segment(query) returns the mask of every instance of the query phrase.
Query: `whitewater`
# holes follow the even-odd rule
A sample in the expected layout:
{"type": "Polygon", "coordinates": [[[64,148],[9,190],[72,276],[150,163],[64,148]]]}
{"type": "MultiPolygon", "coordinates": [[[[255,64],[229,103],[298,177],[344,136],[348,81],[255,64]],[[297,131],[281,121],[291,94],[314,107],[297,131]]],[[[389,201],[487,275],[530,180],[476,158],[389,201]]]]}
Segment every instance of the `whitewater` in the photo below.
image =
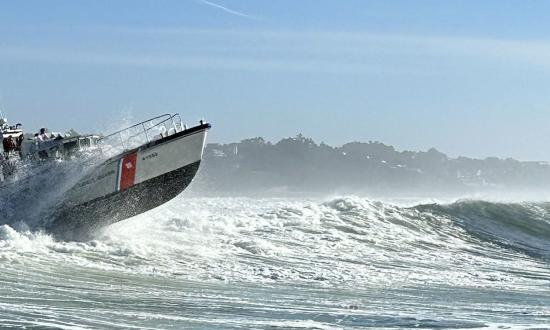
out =
{"type": "Polygon", "coordinates": [[[89,240],[78,242],[62,241],[41,229],[51,208],[81,172],[77,166],[53,163],[39,171],[32,169],[20,178],[18,188],[0,189],[2,221],[0,227],[0,328],[79,329],[349,329],[370,328],[466,328],[533,329],[550,328],[550,203],[532,202],[503,203],[475,200],[438,202],[376,200],[358,196],[279,198],[223,198],[201,197],[191,191],[152,211],[105,228],[89,240]],[[45,185],[49,187],[48,198],[37,200],[37,192],[45,185]]]}

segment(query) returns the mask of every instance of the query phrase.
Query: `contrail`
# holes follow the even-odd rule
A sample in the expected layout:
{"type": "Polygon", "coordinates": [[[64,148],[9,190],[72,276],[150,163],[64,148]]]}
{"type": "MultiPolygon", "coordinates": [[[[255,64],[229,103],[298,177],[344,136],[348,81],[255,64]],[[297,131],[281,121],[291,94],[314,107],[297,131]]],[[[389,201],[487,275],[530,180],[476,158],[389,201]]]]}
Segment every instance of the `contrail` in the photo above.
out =
{"type": "Polygon", "coordinates": [[[219,4],[215,3],[205,0],[195,0],[196,2],[208,5],[218,9],[220,9],[230,14],[250,19],[256,20],[260,20],[261,18],[243,13],[238,11],[233,10],[219,4]]]}

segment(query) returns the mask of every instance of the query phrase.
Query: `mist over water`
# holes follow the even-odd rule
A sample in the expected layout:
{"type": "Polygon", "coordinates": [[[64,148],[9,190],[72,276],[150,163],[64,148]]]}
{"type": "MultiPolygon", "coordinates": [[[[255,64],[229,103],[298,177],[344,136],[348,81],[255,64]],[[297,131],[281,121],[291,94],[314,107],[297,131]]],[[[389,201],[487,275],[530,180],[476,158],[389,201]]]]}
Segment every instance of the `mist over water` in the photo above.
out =
{"type": "Polygon", "coordinates": [[[550,173],[550,163],[534,161],[518,161],[510,158],[502,159],[491,157],[480,159],[461,157],[453,158],[433,148],[426,151],[397,150],[392,146],[376,141],[347,143],[341,146],[331,146],[300,135],[275,142],[267,141],[260,137],[224,144],[214,143],[207,145],[204,155],[204,162],[193,189],[203,195],[214,196],[313,196],[324,197],[328,194],[369,196],[379,199],[411,198],[416,201],[421,197],[454,200],[468,196],[475,199],[540,200],[549,199],[550,173]]]}

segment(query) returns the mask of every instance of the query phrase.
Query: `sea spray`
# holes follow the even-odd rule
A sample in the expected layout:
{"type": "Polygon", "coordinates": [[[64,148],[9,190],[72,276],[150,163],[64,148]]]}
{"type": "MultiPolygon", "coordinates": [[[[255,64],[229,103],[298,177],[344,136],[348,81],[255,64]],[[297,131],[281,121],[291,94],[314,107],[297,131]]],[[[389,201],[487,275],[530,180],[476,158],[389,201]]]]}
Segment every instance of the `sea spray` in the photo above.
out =
{"type": "Polygon", "coordinates": [[[17,162],[18,167],[15,175],[0,187],[0,209],[2,213],[0,224],[6,224],[19,226],[24,225],[33,230],[39,230],[49,221],[51,216],[64,200],[66,192],[80,180],[92,168],[106,157],[100,150],[92,149],[80,153],[78,157],[63,160],[57,159],[37,161],[21,160],[17,162]]]}
{"type": "MultiPolygon", "coordinates": [[[[0,227],[0,319],[3,325],[65,327],[69,324],[90,327],[205,328],[246,328],[301,327],[308,328],[421,327],[435,328],[502,327],[545,327],[550,316],[550,268],[547,260],[530,252],[531,247],[502,244],[498,242],[517,242],[524,234],[541,239],[547,224],[548,206],[543,203],[521,203],[503,204],[474,201],[406,206],[348,196],[325,200],[309,199],[192,198],[184,195],[154,210],[103,229],[94,239],[84,242],[62,242],[41,231],[17,230],[7,225],[0,227]],[[481,222],[490,223],[482,236],[476,226],[481,222]],[[494,213],[491,208],[504,209],[503,213],[494,213]]],[[[547,244],[536,247],[548,254],[547,244]]]]}

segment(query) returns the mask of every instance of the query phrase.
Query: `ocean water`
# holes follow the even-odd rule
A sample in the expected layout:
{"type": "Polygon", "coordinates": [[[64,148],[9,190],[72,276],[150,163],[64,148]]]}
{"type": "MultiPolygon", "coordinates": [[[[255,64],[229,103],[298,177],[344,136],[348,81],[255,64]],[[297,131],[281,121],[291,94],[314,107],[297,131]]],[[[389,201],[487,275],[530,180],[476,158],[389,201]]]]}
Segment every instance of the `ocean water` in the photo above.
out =
{"type": "Polygon", "coordinates": [[[435,328],[550,329],[550,203],[499,203],[471,200],[437,204],[384,202],[353,196],[318,198],[207,198],[191,197],[184,194],[160,208],[108,227],[88,242],[61,242],[31,226],[11,223],[0,226],[0,328],[81,329],[339,329],[389,328],[435,328]]]}

